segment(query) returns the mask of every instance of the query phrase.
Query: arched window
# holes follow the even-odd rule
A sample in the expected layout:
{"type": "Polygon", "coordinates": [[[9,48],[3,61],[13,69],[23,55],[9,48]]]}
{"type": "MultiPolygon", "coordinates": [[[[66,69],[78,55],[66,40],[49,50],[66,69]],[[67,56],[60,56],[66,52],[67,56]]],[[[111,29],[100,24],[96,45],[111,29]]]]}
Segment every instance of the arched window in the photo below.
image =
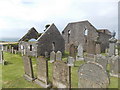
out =
{"type": "Polygon", "coordinates": [[[32,51],[32,45],[30,45],[30,51],[32,51]]]}
{"type": "Polygon", "coordinates": [[[88,29],[86,28],[85,27],[84,34],[85,35],[87,36],[88,34],[88,29]]]}
{"type": "Polygon", "coordinates": [[[68,30],[68,44],[70,40],[70,38],[71,30],[68,30]]]}

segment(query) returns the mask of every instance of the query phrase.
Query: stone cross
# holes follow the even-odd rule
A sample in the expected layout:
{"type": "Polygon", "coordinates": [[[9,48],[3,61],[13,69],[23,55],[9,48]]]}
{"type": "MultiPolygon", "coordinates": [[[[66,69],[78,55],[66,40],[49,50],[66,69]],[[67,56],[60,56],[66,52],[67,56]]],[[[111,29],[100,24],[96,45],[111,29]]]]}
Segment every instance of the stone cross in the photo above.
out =
{"type": "Polygon", "coordinates": [[[50,54],[50,63],[53,63],[55,61],[56,55],[54,51],[53,50],[50,54]]]}
{"type": "Polygon", "coordinates": [[[59,51],[57,51],[56,56],[56,60],[62,60],[62,53],[59,51]]]}

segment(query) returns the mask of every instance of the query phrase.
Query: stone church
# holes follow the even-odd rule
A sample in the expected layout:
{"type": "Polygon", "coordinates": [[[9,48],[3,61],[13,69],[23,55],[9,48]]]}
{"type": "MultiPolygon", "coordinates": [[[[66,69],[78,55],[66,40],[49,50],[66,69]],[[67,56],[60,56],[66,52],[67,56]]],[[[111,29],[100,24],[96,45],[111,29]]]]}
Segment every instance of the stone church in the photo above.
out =
{"type": "Polygon", "coordinates": [[[80,43],[83,47],[83,50],[89,52],[87,53],[95,54],[96,52],[96,42],[100,42],[101,43],[100,46],[102,50],[100,51],[102,52],[106,51],[105,50],[109,45],[109,43],[108,43],[111,36],[109,30],[108,32],[105,30],[98,30],[88,21],[82,21],[78,22],[74,22],[70,23],[66,26],[62,32],[62,35],[65,41],[65,50],[69,52],[69,49],[71,45],[73,45],[77,48],[80,43]],[[105,40],[102,39],[106,38],[105,39],[105,40]]]}
{"type": "Polygon", "coordinates": [[[34,27],[29,30],[19,41],[19,50],[22,54],[23,52],[23,55],[34,56],[45,56],[45,52],[49,53],[47,54],[49,55],[51,51],[56,51],[54,52],[61,51],[63,53],[64,53],[65,45],[64,39],[63,38],[56,26],[53,24],[49,25],[46,25],[46,28],[43,33],[38,33],[34,27]]]}

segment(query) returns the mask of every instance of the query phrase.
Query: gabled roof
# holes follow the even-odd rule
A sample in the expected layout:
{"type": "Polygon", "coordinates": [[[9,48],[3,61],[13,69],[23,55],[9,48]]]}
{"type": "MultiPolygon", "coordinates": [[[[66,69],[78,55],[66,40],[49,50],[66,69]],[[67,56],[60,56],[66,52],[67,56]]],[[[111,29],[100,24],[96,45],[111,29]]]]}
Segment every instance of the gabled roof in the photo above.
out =
{"type": "Polygon", "coordinates": [[[98,29],[97,32],[99,33],[103,33],[109,35],[111,35],[111,32],[107,29],[98,29]]]}
{"type": "Polygon", "coordinates": [[[62,38],[62,36],[57,28],[54,24],[53,22],[45,31],[46,32],[42,33],[42,35],[36,40],[38,41],[46,35],[52,34],[52,35],[57,34],[57,35],[61,35],[62,38]],[[52,32],[51,33],[51,31],[52,31],[52,32]],[[54,32],[55,33],[53,33],[53,32],[54,32]]]}
{"type": "Polygon", "coordinates": [[[39,36],[39,34],[33,26],[20,40],[18,41],[24,41],[32,39],[37,39],[39,36]]]}
{"type": "Polygon", "coordinates": [[[80,23],[86,24],[89,23],[90,25],[91,26],[97,30],[88,20],[84,20],[86,21],[81,21],[68,23],[66,27],[65,27],[63,31],[65,30],[65,28],[69,27],[67,26],[74,24],[72,25],[80,23]]]}

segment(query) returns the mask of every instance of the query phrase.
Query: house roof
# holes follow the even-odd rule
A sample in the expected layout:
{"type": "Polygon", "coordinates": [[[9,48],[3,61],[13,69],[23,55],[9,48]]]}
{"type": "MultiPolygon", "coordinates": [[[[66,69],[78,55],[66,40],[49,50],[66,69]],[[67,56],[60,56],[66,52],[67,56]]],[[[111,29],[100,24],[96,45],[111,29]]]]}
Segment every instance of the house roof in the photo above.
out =
{"type": "Polygon", "coordinates": [[[37,39],[39,36],[39,34],[33,26],[20,40],[18,41],[24,41],[32,39],[37,39]]]}
{"type": "Polygon", "coordinates": [[[106,34],[111,35],[111,32],[107,29],[98,29],[98,31],[97,29],[98,33],[102,33],[106,34]]]}
{"type": "Polygon", "coordinates": [[[84,23],[84,24],[89,23],[90,25],[91,26],[96,29],[97,32],[97,29],[87,20],[84,21],[73,22],[66,24],[68,25],[64,28],[63,32],[65,29],[66,27],[67,29],[67,26],[73,24],[84,23]]]}

